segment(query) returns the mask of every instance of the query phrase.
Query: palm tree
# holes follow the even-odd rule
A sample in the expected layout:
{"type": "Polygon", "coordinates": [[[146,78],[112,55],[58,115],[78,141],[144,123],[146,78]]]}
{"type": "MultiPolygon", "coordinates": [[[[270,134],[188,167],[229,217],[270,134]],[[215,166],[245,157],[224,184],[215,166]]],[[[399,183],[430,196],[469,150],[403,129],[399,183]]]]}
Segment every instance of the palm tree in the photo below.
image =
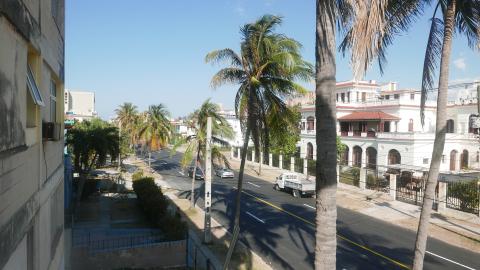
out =
{"type": "Polygon", "coordinates": [[[447,0],[427,1],[423,0],[400,1],[396,0],[382,1],[371,0],[371,5],[355,6],[357,17],[341,48],[352,47],[352,58],[356,71],[363,72],[373,59],[378,58],[380,64],[385,61],[385,49],[392,42],[393,36],[408,29],[411,23],[431,2],[435,3],[435,8],[431,20],[431,25],[426,48],[423,71],[421,93],[422,91],[420,118],[424,125],[424,109],[428,90],[433,87],[436,68],[439,67],[436,125],[435,137],[429,173],[427,179],[415,246],[415,253],[413,269],[422,269],[428,234],[428,228],[441,160],[443,154],[446,131],[446,110],[447,106],[449,69],[452,41],[455,31],[466,36],[469,45],[473,50],[479,45],[480,31],[480,0],[447,0]]]}
{"type": "Polygon", "coordinates": [[[137,106],[133,105],[132,103],[126,102],[121,105],[115,110],[116,116],[116,120],[119,124],[119,129],[126,134],[128,134],[130,141],[130,146],[132,147],[133,146],[135,142],[134,129],[135,123],[138,117],[138,115],[137,106]]]}
{"type": "Polygon", "coordinates": [[[316,7],[316,93],[315,105],[316,129],[316,145],[317,149],[316,166],[316,228],[315,237],[316,241],[315,248],[315,269],[336,269],[336,221],[337,217],[336,196],[337,183],[336,180],[336,163],[337,159],[336,138],[336,105],[335,101],[336,67],[335,31],[337,11],[336,0],[325,1],[317,0],[316,7]]]}
{"type": "Polygon", "coordinates": [[[206,62],[213,62],[226,61],[231,65],[220,70],[213,76],[211,84],[215,88],[226,83],[239,84],[235,100],[235,108],[237,116],[240,120],[244,131],[244,141],[239,174],[236,199],[233,237],[225,260],[224,269],[228,267],[239,233],[240,206],[247,145],[251,137],[257,154],[262,138],[268,149],[268,135],[267,114],[271,107],[275,106],[281,110],[286,108],[284,98],[294,94],[306,92],[306,89],[294,81],[299,80],[308,81],[312,76],[312,66],[304,61],[300,54],[301,45],[296,41],[281,34],[275,33],[275,28],[283,22],[279,16],[265,15],[255,22],[244,25],[240,30],[242,38],[239,55],[231,49],[224,49],[211,52],[206,57],[206,62]]]}
{"type": "Polygon", "coordinates": [[[146,114],[145,121],[139,125],[141,126],[139,133],[139,137],[143,138],[146,142],[147,146],[149,147],[149,151],[155,151],[166,145],[169,141],[172,131],[172,129],[169,118],[168,120],[169,113],[166,108],[162,103],[158,105],[150,105],[146,114]]]}
{"type": "Polygon", "coordinates": [[[194,209],[195,203],[194,194],[195,188],[194,184],[195,180],[196,171],[206,153],[206,135],[207,118],[212,116],[212,139],[213,143],[211,151],[212,161],[230,168],[230,165],[227,158],[222,154],[217,145],[228,145],[227,139],[233,138],[234,133],[230,125],[223,116],[219,114],[220,109],[218,105],[210,102],[210,98],[202,104],[200,108],[191,115],[188,120],[188,125],[194,130],[195,134],[187,137],[184,139],[176,143],[172,151],[174,152],[178,146],[187,143],[187,147],[181,160],[182,167],[186,167],[194,159],[194,166],[191,185],[191,202],[190,207],[194,209]]]}

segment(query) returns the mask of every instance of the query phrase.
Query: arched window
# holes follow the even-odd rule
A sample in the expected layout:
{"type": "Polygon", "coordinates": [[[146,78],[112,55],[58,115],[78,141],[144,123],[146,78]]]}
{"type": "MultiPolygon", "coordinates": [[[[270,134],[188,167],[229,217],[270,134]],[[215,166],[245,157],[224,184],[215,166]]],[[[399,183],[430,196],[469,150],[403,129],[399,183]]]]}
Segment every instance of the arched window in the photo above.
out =
{"type": "Polygon", "coordinates": [[[395,149],[391,149],[388,154],[388,165],[399,164],[401,164],[401,156],[399,152],[395,149]]]}
{"type": "Polygon", "coordinates": [[[315,123],[314,120],[315,118],[313,116],[309,116],[308,118],[307,116],[307,130],[313,130],[315,129],[314,124],[315,123]]]}
{"type": "Polygon", "coordinates": [[[469,152],[467,150],[463,150],[461,157],[461,164],[460,168],[463,169],[464,169],[468,168],[469,164],[469,152]]]}
{"type": "Polygon", "coordinates": [[[446,129],[446,133],[454,133],[454,121],[453,119],[449,119],[448,121],[447,119],[446,129]]]}
{"type": "Polygon", "coordinates": [[[312,158],[313,160],[313,144],[309,142],[307,145],[307,147],[306,158],[311,160],[312,158]]]}
{"type": "Polygon", "coordinates": [[[450,154],[450,171],[455,171],[456,169],[456,160],[457,152],[456,150],[452,150],[450,154]]]}
{"type": "Polygon", "coordinates": [[[478,134],[478,128],[474,127],[474,121],[475,121],[477,117],[473,114],[469,116],[469,133],[478,134]]]}
{"type": "Polygon", "coordinates": [[[360,167],[361,167],[362,163],[362,148],[358,146],[354,146],[356,147],[353,147],[353,161],[352,159],[353,166],[360,167]]]}
{"type": "Polygon", "coordinates": [[[413,132],[414,130],[414,128],[413,119],[410,119],[409,121],[408,130],[409,132],[413,132]]]}
{"type": "Polygon", "coordinates": [[[369,147],[366,149],[367,167],[372,169],[376,169],[377,163],[377,151],[376,149],[372,147],[369,147]]]}

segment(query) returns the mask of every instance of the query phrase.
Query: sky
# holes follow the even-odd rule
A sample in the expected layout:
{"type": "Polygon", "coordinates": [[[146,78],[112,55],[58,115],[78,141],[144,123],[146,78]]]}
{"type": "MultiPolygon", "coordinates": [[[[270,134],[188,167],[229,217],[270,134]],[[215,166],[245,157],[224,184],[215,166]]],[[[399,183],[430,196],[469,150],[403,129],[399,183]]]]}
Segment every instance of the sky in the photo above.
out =
{"type": "MultiPolygon", "coordinates": [[[[303,46],[302,54],[306,61],[315,62],[315,0],[174,0],[66,0],[66,76],[65,87],[70,90],[94,91],[96,95],[96,109],[100,117],[108,119],[114,116],[114,110],[124,102],[132,102],[141,110],[147,109],[149,105],[162,103],[167,106],[173,117],[185,116],[192,112],[208,98],[232,110],[237,87],[233,84],[213,90],[210,85],[211,77],[223,66],[204,63],[204,58],[207,53],[216,49],[231,48],[238,51],[240,40],[239,27],[255,20],[265,14],[281,15],[284,23],[277,30],[300,42],[303,46]]],[[[388,50],[387,58],[388,63],[382,76],[374,64],[364,78],[381,82],[396,81],[400,88],[420,88],[422,67],[432,9],[427,9],[424,15],[414,23],[408,32],[396,38],[388,50]]],[[[450,74],[450,82],[480,80],[480,53],[471,50],[467,45],[466,38],[455,36],[452,50],[450,74]]],[[[337,81],[352,80],[352,73],[349,63],[350,56],[337,53],[337,81]]],[[[314,91],[313,83],[306,86],[314,91]]]]}

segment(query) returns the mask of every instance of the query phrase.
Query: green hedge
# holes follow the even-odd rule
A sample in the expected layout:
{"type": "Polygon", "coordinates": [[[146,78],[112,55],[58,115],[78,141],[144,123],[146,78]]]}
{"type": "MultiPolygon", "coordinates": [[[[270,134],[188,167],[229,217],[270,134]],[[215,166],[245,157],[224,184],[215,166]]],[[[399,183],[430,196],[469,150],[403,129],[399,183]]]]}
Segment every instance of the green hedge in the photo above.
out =
{"type": "Polygon", "coordinates": [[[171,214],[168,210],[169,203],[163,194],[161,190],[155,183],[153,178],[149,177],[144,177],[133,182],[133,188],[136,194],[141,207],[152,224],[161,229],[168,240],[176,240],[185,239],[187,231],[187,224],[181,220],[179,213],[171,214]]]}
{"type": "Polygon", "coordinates": [[[137,170],[136,172],[132,174],[132,180],[135,181],[143,178],[144,176],[143,170],[137,170]]]}

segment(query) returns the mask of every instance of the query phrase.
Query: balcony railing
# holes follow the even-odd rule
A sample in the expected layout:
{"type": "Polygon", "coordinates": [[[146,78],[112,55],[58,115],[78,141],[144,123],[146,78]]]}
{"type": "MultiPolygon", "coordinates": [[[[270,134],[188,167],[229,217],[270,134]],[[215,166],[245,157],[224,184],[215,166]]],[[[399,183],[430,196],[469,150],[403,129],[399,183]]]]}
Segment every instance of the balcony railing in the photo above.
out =
{"type": "Polygon", "coordinates": [[[305,129],[303,130],[301,130],[301,134],[315,135],[316,134],[316,130],[314,129],[309,129],[311,130],[305,129]]]}
{"type": "MultiPolygon", "coordinates": [[[[404,139],[408,140],[421,139],[429,139],[433,140],[435,136],[434,132],[429,133],[411,132],[380,132],[370,131],[366,132],[356,131],[341,131],[336,134],[343,137],[364,137],[368,138],[389,139],[400,139],[400,140],[404,139]]],[[[446,133],[446,140],[475,140],[479,138],[479,135],[469,133],[465,134],[451,133],[446,133]]]]}

